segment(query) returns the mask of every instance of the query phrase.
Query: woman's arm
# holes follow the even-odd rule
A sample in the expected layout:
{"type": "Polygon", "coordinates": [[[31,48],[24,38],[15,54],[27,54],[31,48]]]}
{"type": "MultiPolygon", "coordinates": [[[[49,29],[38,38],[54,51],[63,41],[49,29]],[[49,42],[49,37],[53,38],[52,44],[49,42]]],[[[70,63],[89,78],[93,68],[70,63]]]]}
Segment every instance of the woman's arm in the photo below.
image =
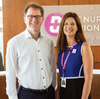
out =
{"type": "Polygon", "coordinates": [[[83,88],[82,95],[81,99],[88,99],[88,97],[90,93],[92,81],[93,75],[93,56],[90,46],[86,43],[84,43],[82,47],[82,54],[83,66],[84,72],[85,80],[83,88]]]}

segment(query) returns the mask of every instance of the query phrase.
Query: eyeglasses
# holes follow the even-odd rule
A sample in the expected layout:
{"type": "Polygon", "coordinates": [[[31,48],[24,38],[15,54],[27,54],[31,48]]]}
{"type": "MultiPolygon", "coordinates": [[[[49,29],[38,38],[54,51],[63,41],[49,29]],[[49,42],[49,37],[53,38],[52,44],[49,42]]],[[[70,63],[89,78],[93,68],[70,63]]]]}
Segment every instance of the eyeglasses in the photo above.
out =
{"type": "Polygon", "coordinates": [[[30,21],[31,20],[35,17],[35,19],[39,20],[41,16],[42,18],[42,15],[34,15],[36,16],[31,15],[27,15],[27,17],[30,21]]]}

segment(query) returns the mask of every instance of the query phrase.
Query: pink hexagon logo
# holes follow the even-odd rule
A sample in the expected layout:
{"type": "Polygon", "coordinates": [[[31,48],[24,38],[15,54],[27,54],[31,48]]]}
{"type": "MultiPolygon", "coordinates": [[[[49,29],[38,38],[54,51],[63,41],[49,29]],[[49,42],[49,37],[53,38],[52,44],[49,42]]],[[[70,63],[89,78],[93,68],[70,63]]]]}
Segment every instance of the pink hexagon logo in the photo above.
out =
{"type": "Polygon", "coordinates": [[[49,15],[48,15],[45,20],[44,25],[45,29],[47,32],[49,34],[53,36],[57,36],[58,35],[59,27],[60,22],[62,17],[63,17],[63,15],[59,13],[53,13],[49,15]]]}

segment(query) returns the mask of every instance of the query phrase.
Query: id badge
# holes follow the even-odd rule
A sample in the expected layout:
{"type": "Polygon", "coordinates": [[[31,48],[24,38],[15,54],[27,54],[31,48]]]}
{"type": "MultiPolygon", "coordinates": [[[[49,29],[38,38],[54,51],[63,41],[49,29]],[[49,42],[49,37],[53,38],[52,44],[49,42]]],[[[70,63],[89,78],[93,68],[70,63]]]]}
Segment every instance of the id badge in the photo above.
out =
{"type": "Polygon", "coordinates": [[[66,78],[63,77],[61,80],[61,87],[66,88],[66,78]]]}

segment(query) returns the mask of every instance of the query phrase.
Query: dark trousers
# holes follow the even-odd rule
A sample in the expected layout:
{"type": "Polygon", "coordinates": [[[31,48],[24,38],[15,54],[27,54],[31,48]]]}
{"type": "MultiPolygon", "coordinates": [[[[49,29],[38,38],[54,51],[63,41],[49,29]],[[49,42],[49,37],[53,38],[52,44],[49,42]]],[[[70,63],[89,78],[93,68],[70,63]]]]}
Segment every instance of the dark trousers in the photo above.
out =
{"type": "Polygon", "coordinates": [[[55,91],[53,86],[50,86],[49,90],[48,91],[44,93],[40,93],[39,91],[39,93],[29,92],[24,90],[20,88],[19,87],[18,94],[18,99],[55,99],[55,91]]]}

